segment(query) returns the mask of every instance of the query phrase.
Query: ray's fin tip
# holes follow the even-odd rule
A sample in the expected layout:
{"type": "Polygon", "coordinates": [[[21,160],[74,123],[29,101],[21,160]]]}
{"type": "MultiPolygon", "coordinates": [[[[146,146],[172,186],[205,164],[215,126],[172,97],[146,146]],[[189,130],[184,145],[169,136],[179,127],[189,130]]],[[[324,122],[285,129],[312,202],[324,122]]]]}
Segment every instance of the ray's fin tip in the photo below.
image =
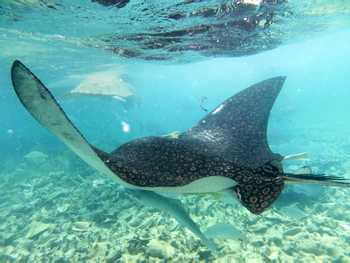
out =
{"type": "Polygon", "coordinates": [[[269,81],[280,87],[282,87],[287,77],[287,76],[282,75],[280,76],[273,77],[269,79],[266,80],[269,81]]]}
{"type": "Polygon", "coordinates": [[[13,61],[11,69],[12,70],[16,67],[20,66],[24,66],[22,62],[21,61],[16,59],[16,60],[13,61]]]}
{"type": "Polygon", "coordinates": [[[14,80],[16,72],[17,69],[24,70],[28,72],[30,72],[28,68],[19,60],[18,61],[17,59],[13,61],[11,68],[11,75],[12,81],[14,80]]]}
{"type": "Polygon", "coordinates": [[[272,78],[272,80],[276,80],[281,82],[282,85],[285,81],[287,77],[288,76],[282,75],[280,76],[279,76],[272,78]]]}

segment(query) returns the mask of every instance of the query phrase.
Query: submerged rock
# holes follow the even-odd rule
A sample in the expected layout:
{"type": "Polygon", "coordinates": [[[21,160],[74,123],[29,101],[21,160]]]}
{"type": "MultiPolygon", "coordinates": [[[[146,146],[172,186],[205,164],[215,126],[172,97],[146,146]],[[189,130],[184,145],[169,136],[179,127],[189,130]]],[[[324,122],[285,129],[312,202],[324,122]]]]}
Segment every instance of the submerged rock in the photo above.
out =
{"type": "Polygon", "coordinates": [[[33,221],[30,225],[27,233],[26,238],[31,239],[38,237],[41,234],[48,230],[54,226],[53,224],[48,224],[38,221],[33,221]]]}
{"type": "Polygon", "coordinates": [[[175,254],[175,250],[172,246],[165,242],[160,240],[158,240],[154,239],[150,241],[148,245],[147,253],[149,256],[158,258],[163,259],[167,259],[172,258],[175,254]]]}
{"type": "Polygon", "coordinates": [[[265,256],[270,260],[268,261],[272,261],[272,262],[278,259],[279,257],[279,253],[280,249],[279,248],[275,246],[270,246],[272,247],[268,247],[266,251],[265,256]]]}
{"type": "Polygon", "coordinates": [[[73,231],[82,232],[88,231],[91,228],[92,224],[92,223],[85,221],[78,221],[74,223],[72,229],[73,231]]]}
{"type": "Polygon", "coordinates": [[[92,0],[92,2],[96,2],[104,6],[108,6],[108,7],[110,6],[118,8],[122,8],[126,6],[129,2],[131,0],[92,0]]]}
{"type": "Polygon", "coordinates": [[[300,228],[295,227],[295,228],[288,229],[288,230],[284,232],[284,235],[287,236],[294,236],[302,232],[302,229],[300,228]]]}
{"type": "Polygon", "coordinates": [[[111,243],[105,241],[103,242],[95,242],[92,247],[89,251],[90,258],[91,257],[96,257],[101,259],[106,257],[108,254],[113,252],[111,243]]]}
{"type": "Polygon", "coordinates": [[[64,213],[70,208],[70,204],[69,203],[65,203],[63,204],[58,206],[56,210],[57,210],[58,213],[64,213]]]}
{"type": "Polygon", "coordinates": [[[219,223],[211,226],[203,233],[209,238],[226,239],[232,239],[234,240],[243,239],[244,237],[243,233],[238,229],[232,225],[230,224],[223,223],[219,223]]]}

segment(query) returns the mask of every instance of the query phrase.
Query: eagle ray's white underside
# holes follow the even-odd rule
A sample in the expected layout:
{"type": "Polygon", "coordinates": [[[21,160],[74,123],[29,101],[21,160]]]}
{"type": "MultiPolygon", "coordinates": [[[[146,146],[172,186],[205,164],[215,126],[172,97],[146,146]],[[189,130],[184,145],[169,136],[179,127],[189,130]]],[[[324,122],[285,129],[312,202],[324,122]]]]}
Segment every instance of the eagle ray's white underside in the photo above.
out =
{"type": "Polygon", "coordinates": [[[232,187],[236,185],[236,182],[232,179],[227,177],[221,176],[211,176],[207,177],[201,178],[190,183],[182,186],[168,187],[146,187],[142,189],[149,190],[160,192],[184,193],[201,193],[220,192],[224,190],[232,187]]]}

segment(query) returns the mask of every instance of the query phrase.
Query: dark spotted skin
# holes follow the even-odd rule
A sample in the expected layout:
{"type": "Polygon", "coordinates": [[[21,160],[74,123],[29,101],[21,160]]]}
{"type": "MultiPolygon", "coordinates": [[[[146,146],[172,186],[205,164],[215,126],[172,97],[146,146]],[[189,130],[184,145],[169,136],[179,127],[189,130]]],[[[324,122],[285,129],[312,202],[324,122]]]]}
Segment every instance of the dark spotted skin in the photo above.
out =
{"type": "Polygon", "coordinates": [[[160,187],[183,186],[201,178],[212,176],[225,176],[233,179],[237,184],[234,188],[235,195],[247,209],[253,213],[258,214],[262,212],[272,204],[278,197],[284,186],[283,173],[281,166],[281,157],[276,155],[277,159],[257,168],[242,167],[235,165],[232,161],[226,160],[220,156],[213,155],[208,147],[200,141],[177,139],[161,137],[145,137],[147,138],[138,139],[123,145],[119,148],[109,155],[98,152],[100,156],[113,172],[126,182],[133,185],[143,187],[160,187]]]}
{"type": "Polygon", "coordinates": [[[243,180],[234,187],[234,191],[236,196],[247,209],[254,214],[258,214],[262,212],[267,208],[277,199],[279,195],[282,191],[284,186],[283,173],[280,161],[276,160],[270,162],[266,164],[261,167],[252,170],[250,176],[246,170],[244,176],[245,179],[243,180]]]}
{"type": "Polygon", "coordinates": [[[145,137],[147,138],[138,139],[123,145],[110,155],[103,158],[105,162],[120,178],[129,183],[137,186],[158,187],[183,186],[203,177],[214,176],[220,176],[233,177],[241,171],[242,169],[225,160],[219,156],[212,155],[209,148],[199,141],[177,139],[162,137],[145,137]]]}

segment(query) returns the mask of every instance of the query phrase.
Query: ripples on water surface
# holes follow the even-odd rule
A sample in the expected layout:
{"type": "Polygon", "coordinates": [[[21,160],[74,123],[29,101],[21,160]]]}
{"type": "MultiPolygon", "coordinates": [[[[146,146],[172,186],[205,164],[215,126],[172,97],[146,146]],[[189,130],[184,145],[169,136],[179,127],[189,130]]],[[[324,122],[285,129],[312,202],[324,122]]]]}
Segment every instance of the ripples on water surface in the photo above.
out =
{"type": "Polygon", "coordinates": [[[274,151],[286,154],[308,151],[311,160],[285,164],[285,170],[295,171],[302,166],[311,166],[314,172],[350,177],[349,103],[350,93],[349,65],[350,57],[349,41],[350,1],[301,0],[297,1],[270,0],[214,1],[186,0],[180,1],[96,0],[92,1],[44,0],[0,0],[0,262],[156,262],[163,259],[172,262],[208,261],[227,262],[350,262],[350,213],[349,190],[306,186],[288,187],[273,207],[260,216],[252,215],[238,203],[234,204],[215,195],[186,195],[179,197],[186,209],[202,230],[213,236],[224,231],[216,240],[221,250],[214,255],[193,235],[169,216],[155,209],[141,205],[125,190],[88,167],[33,120],[24,110],[12,91],[9,69],[13,59],[20,59],[38,75],[59,100],[69,116],[91,143],[107,150],[138,137],[186,130],[223,100],[251,84],[276,75],[287,75],[287,81],[273,109],[269,129],[269,142],[274,151]],[[108,100],[108,96],[119,94],[109,88],[117,84],[129,89],[123,93],[134,94],[130,101],[108,100]],[[70,93],[75,88],[81,92],[80,97],[70,93]],[[100,96],[91,96],[97,89],[100,96]],[[87,89],[81,88],[88,82],[87,89]]]}
{"type": "Polygon", "coordinates": [[[304,39],[315,33],[329,29],[344,28],[350,24],[347,18],[350,13],[349,3],[345,1],[287,1],[283,0],[207,1],[192,0],[186,1],[134,1],[120,0],[104,1],[100,0],[92,1],[17,1],[3,0],[0,8],[1,16],[1,33],[6,37],[20,37],[30,38],[34,41],[61,42],[71,44],[75,47],[88,46],[99,48],[124,57],[135,57],[150,60],[172,60],[189,61],[200,56],[241,56],[267,50],[296,39],[304,39]]]}

